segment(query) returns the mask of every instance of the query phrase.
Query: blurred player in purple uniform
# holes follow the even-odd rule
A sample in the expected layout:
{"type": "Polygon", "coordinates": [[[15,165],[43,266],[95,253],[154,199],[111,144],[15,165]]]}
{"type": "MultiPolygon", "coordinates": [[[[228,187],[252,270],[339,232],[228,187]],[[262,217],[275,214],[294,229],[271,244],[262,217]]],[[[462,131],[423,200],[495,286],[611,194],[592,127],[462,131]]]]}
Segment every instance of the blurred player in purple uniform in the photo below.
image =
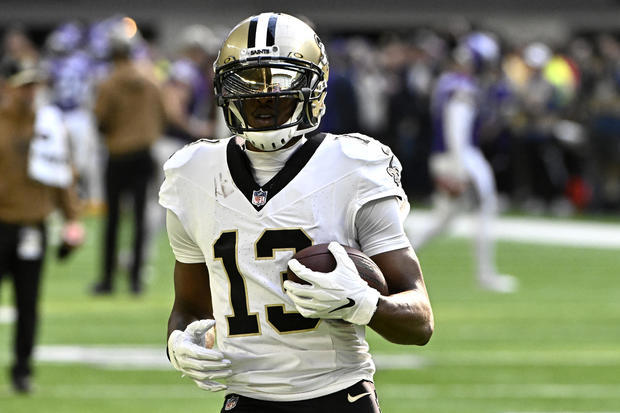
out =
{"type": "Polygon", "coordinates": [[[432,153],[430,159],[430,170],[436,186],[434,218],[428,226],[414,236],[413,245],[418,248],[443,231],[457,214],[463,211],[463,200],[468,188],[472,188],[477,197],[478,207],[478,223],[476,229],[476,249],[477,275],[480,286],[488,290],[507,293],[517,290],[517,280],[511,276],[498,274],[495,266],[491,226],[497,214],[497,199],[493,172],[478,146],[478,133],[482,95],[476,80],[488,66],[497,63],[499,56],[499,46],[492,36],[482,33],[471,33],[460,41],[454,52],[454,63],[452,68],[441,75],[436,83],[431,102],[431,111],[433,126],[433,136],[432,153]]]}
{"type": "Polygon", "coordinates": [[[49,54],[45,64],[49,81],[51,102],[61,110],[65,124],[69,132],[74,161],[79,177],[81,197],[93,205],[101,204],[103,197],[101,163],[101,150],[92,113],[93,92],[94,80],[93,73],[94,61],[90,54],[83,49],[84,37],[84,30],[79,24],[71,22],[61,25],[51,33],[47,41],[47,47],[49,54]]]}

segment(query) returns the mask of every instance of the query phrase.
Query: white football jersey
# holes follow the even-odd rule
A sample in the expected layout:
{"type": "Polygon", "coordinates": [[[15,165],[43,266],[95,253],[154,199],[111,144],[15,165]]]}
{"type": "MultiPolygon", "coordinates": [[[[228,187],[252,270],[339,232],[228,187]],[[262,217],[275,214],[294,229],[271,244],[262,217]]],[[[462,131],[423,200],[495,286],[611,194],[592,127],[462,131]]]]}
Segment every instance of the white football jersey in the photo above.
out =
{"type": "Polygon", "coordinates": [[[291,156],[282,170],[263,186],[256,185],[245,152],[234,137],[217,141],[203,140],[189,145],[176,153],[164,166],[166,178],[160,192],[160,203],[177,215],[187,233],[202,251],[209,273],[214,316],[217,328],[217,346],[232,363],[233,375],[227,380],[228,392],[259,399],[282,401],[316,398],[345,388],[363,379],[371,380],[375,370],[365,338],[365,328],[337,320],[306,319],[298,313],[282,287],[288,262],[295,252],[311,245],[334,241],[359,249],[354,223],[357,211],[367,202],[386,197],[399,197],[406,212],[408,204],[400,183],[401,165],[388,147],[371,138],[360,135],[319,135],[311,138],[291,156]]]}

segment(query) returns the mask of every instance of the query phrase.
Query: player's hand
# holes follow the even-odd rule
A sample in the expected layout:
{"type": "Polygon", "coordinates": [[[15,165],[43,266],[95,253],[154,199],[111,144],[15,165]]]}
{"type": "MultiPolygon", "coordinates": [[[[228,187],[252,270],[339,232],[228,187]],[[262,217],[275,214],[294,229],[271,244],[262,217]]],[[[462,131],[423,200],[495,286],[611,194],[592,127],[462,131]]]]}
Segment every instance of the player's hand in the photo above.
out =
{"type": "Polygon", "coordinates": [[[288,262],[289,268],[302,279],[308,281],[311,285],[305,285],[286,280],[283,285],[287,294],[295,304],[298,312],[307,318],[341,319],[359,325],[367,325],[376,310],[380,294],[377,290],[370,287],[359,275],[355,265],[341,245],[336,242],[331,242],[328,248],[335,258],[337,264],[336,269],[329,273],[315,272],[293,259],[288,262]]]}
{"type": "Polygon", "coordinates": [[[214,392],[224,390],[228,386],[213,380],[229,377],[232,373],[230,366],[231,362],[225,358],[221,352],[206,347],[206,333],[215,325],[215,321],[210,318],[193,322],[186,327],[185,331],[176,330],[172,332],[168,340],[168,351],[171,362],[174,368],[182,372],[184,376],[188,376],[202,389],[214,392]]]}
{"type": "Polygon", "coordinates": [[[85,239],[85,230],[83,224],[78,221],[67,221],[63,227],[61,237],[61,245],[58,250],[57,254],[58,258],[62,260],[67,258],[72,252],[83,244],[85,239]]]}

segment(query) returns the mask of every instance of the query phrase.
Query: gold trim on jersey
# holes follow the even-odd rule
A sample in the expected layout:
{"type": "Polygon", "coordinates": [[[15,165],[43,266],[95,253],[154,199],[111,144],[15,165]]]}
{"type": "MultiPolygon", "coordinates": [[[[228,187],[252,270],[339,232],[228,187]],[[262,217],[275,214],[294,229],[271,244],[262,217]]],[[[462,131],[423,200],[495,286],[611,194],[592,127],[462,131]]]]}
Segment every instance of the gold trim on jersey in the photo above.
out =
{"type": "Polygon", "coordinates": [[[310,242],[310,246],[314,244],[312,237],[302,228],[298,227],[278,227],[274,228],[265,228],[260,234],[254,243],[254,256],[257,261],[272,260],[276,258],[276,252],[282,252],[291,251],[294,255],[297,251],[296,247],[274,248],[271,249],[272,256],[267,256],[259,257],[258,254],[257,244],[261,241],[266,232],[272,232],[286,230],[296,230],[300,231],[307,237],[310,242]]]}

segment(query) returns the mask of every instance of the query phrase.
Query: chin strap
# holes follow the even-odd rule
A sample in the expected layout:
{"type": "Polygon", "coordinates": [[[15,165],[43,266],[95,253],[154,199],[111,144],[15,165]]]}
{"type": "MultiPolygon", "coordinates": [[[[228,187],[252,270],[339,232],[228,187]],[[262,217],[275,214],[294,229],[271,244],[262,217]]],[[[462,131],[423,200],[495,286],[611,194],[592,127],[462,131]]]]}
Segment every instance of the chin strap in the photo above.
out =
{"type": "Polygon", "coordinates": [[[270,131],[258,131],[254,132],[248,131],[242,133],[241,136],[248,141],[258,149],[265,151],[274,151],[280,149],[288,143],[293,137],[300,135],[297,131],[297,125],[288,128],[270,131]]]}

